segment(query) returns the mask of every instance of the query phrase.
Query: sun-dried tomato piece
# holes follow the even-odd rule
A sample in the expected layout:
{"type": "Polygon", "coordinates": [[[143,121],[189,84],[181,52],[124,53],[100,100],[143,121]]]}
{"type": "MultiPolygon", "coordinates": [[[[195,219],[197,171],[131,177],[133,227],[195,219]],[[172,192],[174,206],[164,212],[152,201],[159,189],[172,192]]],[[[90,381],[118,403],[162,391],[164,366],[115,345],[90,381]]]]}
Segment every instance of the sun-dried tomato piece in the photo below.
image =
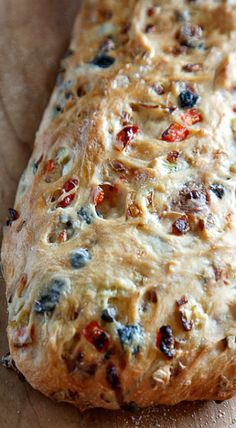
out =
{"type": "Polygon", "coordinates": [[[83,333],[85,337],[90,343],[94,345],[96,349],[100,352],[105,352],[108,348],[110,344],[111,340],[111,337],[109,333],[108,333],[100,327],[96,320],[92,321],[84,328],[83,333]]]}
{"type": "Polygon", "coordinates": [[[54,202],[60,198],[63,193],[63,190],[61,189],[57,189],[53,194],[51,198],[51,202],[54,202]]]}
{"type": "Polygon", "coordinates": [[[63,190],[66,192],[68,192],[74,189],[78,184],[78,180],[76,179],[69,179],[69,180],[65,182],[63,186],[63,190]]]}
{"type": "Polygon", "coordinates": [[[50,161],[49,159],[45,165],[44,170],[44,174],[50,173],[50,172],[54,171],[54,170],[56,167],[56,162],[52,159],[50,159],[50,161]]]}
{"type": "Polygon", "coordinates": [[[56,205],[61,208],[65,208],[71,204],[75,197],[75,194],[74,193],[72,194],[67,195],[61,202],[58,203],[60,204],[56,205]]]}
{"type": "Polygon", "coordinates": [[[162,134],[161,139],[167,142],[180,142],[184,140],[188,137],[189,133],[188,129],[184,126],[178,123],[172,123],[162,134]]]}
{"type": "Polygon", "coordinates": [[[171,163],[176,163],[177,160],[180,154],[178,151],[170,151],[169,153],[168,151],[167,157],[167,161],[171,163]]]}
{"type": "Polygon", "coordinates": [[[201,113],[196,109],[194,108],[186,110],[183,114],[182,112],[181,116],[180,116],[183,121],[189,126],[190,126],[197,123],[202,121],[203,119],[203,117],[201,113]]]}
{"type": "Polygon", "coordinates": [[[179,218],[173,223],[172,228],[172,233],[174,233],[176,235],[181,235],[187,233],[190,229],[189,221],[188,220],[187,216],[183,215],[185,216],[183,216],[179,218]]]}
{"type": "Polygon", "coordinates": [[[115,181],[114,184],[108,183],[104,183],[100,185],[101,188],[103,192],[104,197],[102,201],[96,206],[96,211],[99,217],[105,219],[109,218],[113,215],[118,216],[122,215],[122,214],[124,210],[124,200],[125,196],[123,191],[120,186],[115,181]]]}
{"type": "Polygon", "coordinates": [[[203,231],[205,228],[205,223],[204,219],[199,219],[198,222],[198,224],[197,224],[200,231],[203,231]]]}
{"type": "MultiPolygon", "coordinates": [[[[54,202],[60,198],[64,193],[67,193],[74,189],[78,184],[78,180],[76,179],[69,179],[69,180],[65,182],[62,188],[55,191],[53,195],[52,196],[51,201],[54,202]]],[[[75,193],[73,193],[68,195],[63,199],[63,200],[58,203],[57,207],[65,208],[71,204],[75,197],[75,193]]]]}
{"type": "Polygon", "coordinates": [[[236,112],[236,105],[233,105],[232,109],[235,114],[236,112]]]}
{"type": "Polygon", "coordinates": [[[156,341],[156,345],[164,355],[171,359],[175,356],[175,350],[174,345],[175,347],[175,341],[173,333],[171,328],[168,324],[167,326],[162,326],[159,331],[157,335],[156,341]]]}
{"type": "Polygon", "coordinates": [[[156,304],[158,302],[158,298],[155,290],[151,289],[146,292],[145,297],[147,300],[148,301],[154,304],[156,304]]]}
{"type": "Polygon", "coordinates": [[[139,127],[136,125],[129,125],[125,127],[117,134],[117,141],[119,144],[122,150],[132,141],[139,132],[139,127]]]}
{"type": "Polygon", "coordinates": [[[103,189],[99,186],[98,186],[94,188],[91,193],[92,200],[95,206],[96,206],[102,203],[104,199],[104,193],[103,189]]]}

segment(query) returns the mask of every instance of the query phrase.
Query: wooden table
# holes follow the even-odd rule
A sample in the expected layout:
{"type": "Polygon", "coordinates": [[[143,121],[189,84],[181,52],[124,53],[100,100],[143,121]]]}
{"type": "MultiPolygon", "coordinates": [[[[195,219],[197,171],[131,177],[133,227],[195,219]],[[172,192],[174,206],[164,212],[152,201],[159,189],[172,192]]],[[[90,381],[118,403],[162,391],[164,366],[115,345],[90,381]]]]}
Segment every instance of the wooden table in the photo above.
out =
{"type": "MultiPolygon", "coordinates": [[[[13,205],[15,192],[18,180],[30,155],[36,130],[52,89],[59,60],[68,43],[72,24],[79,5],[79,0],[0,0],[0,26],[1,30],[0,45],[0,221],[2,226],[8,207],[13,205]]],[[[53,403],[30,387],[27,383],[19,379],[15,373],[0,367],[0,428],[33,428],[38,427],[49,428],[144,428],[178,428],[205,427],[236,428],[236,400],[231,400],[225,403],[217,404],[213,402],[205,403],[186,403],[173,407],[160,407],[139,412],[135,414],[98,410],[88,411],[82,414],[70,405],[53,403]]],[[[7,317],[3,281],[0,280],[1,305],[0,326],[0,353],[5,354],[8,349],[5,331],[7,317]]]]}

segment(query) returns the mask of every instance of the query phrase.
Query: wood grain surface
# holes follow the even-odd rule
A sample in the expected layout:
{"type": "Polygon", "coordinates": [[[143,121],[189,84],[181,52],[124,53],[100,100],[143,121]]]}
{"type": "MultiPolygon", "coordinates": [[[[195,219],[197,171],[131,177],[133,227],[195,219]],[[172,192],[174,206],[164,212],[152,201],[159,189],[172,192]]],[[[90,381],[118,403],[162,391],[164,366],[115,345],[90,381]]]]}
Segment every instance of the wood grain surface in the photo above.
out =
{"type": "MultiPolygon", "coordinates": [[[[0,41],[0,221],[3,226],[8,206],[13,206],[17,183],[30,155],[36,130],[53,86],[60,58],[68,43],[73,21],[79,6],[79,0],[0,0],[0,26],[1,30],[0,41]]],[[[156,428],[180,428],[203,427],[236,428],[236,399],[220,404],[210,402],[184,403],[174,407],[161,407],[144,410],[134,414],[99,410],[86,411],[82,414],[70,405],[54,403],[32,389],[26,382],[19,379],[16,373],[0,367],[0,428],[33,428],[37,427],[50,428],[156,428]]],[[[1,301],[0,322],[0,351],[1,355],[7,352],[6,323],[7,314],[5,300],[5,285],[0,278],[0,297],[1,301]]],[[[2,226],[0,232],[1,240],[2,226]]]]}

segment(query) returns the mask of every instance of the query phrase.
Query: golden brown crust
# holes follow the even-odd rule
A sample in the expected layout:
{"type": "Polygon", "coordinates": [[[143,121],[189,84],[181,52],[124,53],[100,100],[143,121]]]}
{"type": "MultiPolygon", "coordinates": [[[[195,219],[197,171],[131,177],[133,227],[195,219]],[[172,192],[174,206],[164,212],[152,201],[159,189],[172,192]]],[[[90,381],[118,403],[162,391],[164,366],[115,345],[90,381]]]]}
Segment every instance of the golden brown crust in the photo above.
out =
{"type": "Polygon", "coordinates": [[[76,23],[71,48],[63,60],[57,84],[39,130],[31,160],[20,182],[15,205],[5,229],[2,256],[9,308],[8,333],[11,353],[19,369],[33,386],[55,400],[71,402],[82,409],[99,406],[111,409],[142,407],[160,403],[173,404],[183,400],[210,399],[225,400],[236,393],[236,304],[235,257],[236,219],[235,196],[236,83],[235,78],[236,2],[197,1],[87,0],[76,23]]]}

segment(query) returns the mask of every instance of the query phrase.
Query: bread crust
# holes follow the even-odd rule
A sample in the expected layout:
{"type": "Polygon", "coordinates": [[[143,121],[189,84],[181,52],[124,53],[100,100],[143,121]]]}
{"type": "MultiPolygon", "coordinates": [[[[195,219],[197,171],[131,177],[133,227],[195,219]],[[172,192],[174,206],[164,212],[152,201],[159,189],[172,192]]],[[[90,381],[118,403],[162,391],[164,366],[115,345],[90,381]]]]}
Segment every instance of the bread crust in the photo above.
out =
{"type": "Polygon", "coordinates": [[[145,0],[86,0],[76,22],[71,45],[62,62],[56,85],[36,138],[33,154],[19,184],[14,211],[10,211],[2,248],[3,271],[6,282],[9,314],[8,335],[11,354],[17,366],[32,386],[55,400],[71,402],[82,410],[92,407],[131,409],[159,404],[174,404],[184,400],[226,400],[236,393],[236,290],[235,270],[236,217],[235,198],[236,156],[236,112],[235,81],[236,2],[164,0],[158,2],[145,0]]]}

